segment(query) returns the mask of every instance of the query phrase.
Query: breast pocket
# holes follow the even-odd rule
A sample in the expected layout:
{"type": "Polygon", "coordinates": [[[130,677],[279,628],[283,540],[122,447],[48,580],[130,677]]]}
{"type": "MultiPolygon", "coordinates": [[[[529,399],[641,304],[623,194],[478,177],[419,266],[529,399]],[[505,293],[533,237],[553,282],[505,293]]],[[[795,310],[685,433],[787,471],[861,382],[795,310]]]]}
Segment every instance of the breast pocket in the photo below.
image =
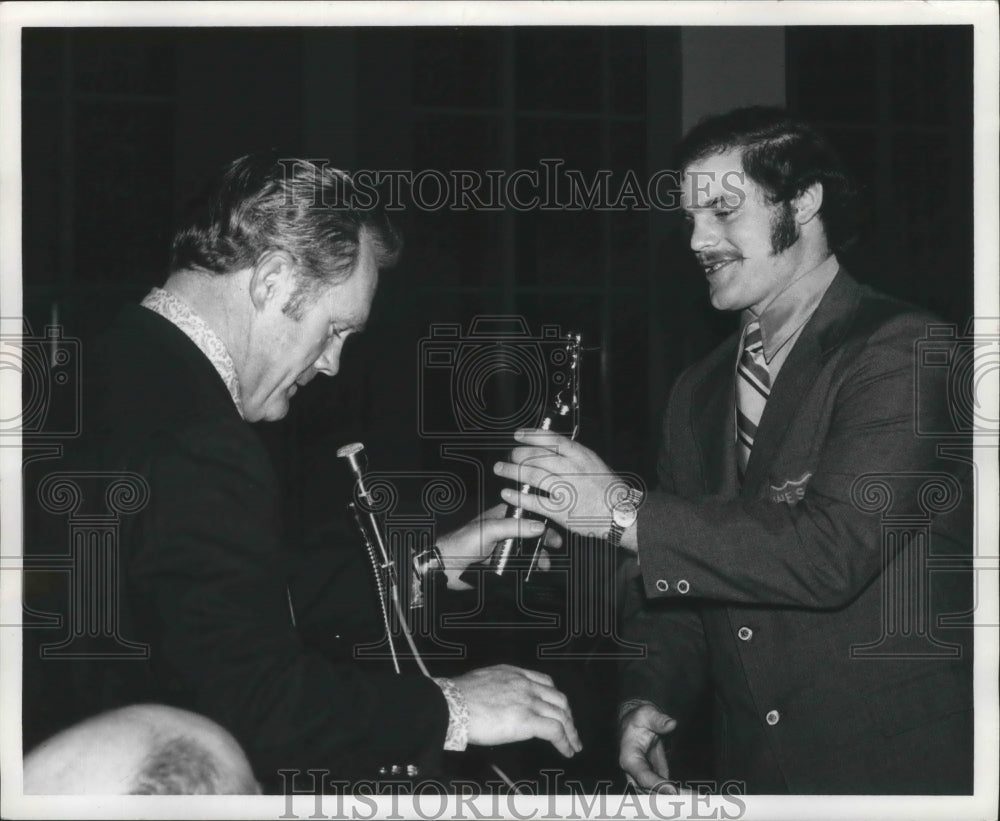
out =
{"type": "Polygon", "coordinates": [[[810,468],[805,468],[800,466],[786,470],[778,471],[773,471],[769,474],[766,495],[771,502],[778,504],[796,505],[805,498],[808,491],[808,486],[814,471],[810,468]]]}

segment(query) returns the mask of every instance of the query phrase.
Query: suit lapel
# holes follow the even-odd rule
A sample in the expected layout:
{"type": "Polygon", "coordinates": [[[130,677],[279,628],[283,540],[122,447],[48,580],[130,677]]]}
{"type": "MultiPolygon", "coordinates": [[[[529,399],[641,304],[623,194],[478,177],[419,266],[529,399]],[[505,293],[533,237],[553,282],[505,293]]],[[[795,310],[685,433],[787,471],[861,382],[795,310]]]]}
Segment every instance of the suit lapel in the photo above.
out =
{"type": "Polygon", "coordinates": [[[710,494],[736,495],[737,482],[734,437],[735,413],[735,376],[736,336],[723,348],[714,364],[708,371],[703,379],[692,388],[692,428],[700,450],[703,484],[702,492],[710,494]]]}
{"type": "Polygon", "coordinates": [[[813,383],[827,354],[842,338],[843,332],[858,303],[860,287],[842,268],[834,279],[813,315],[807,322],[774,383],[760,422],[744,480],[743,495],[755,496],[760,482],[766,478],[768,469],[795,414],[798,410],[803,396],[813,383]]]}

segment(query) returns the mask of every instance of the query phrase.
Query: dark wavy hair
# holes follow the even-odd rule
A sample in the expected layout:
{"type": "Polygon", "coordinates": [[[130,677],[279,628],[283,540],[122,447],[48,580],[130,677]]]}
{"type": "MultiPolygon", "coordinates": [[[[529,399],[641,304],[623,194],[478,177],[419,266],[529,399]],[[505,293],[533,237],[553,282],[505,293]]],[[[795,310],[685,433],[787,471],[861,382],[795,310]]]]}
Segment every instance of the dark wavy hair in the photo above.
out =
{"type": "Polygon", "coordinates": [[[221,276],[252,266],[265,251],[279,249],[290,253],[300,266],[300,282],[284,311],[294,317],[300,315],[303,303],[320,289],[348,278],[356,266],[363,229],[372,239],[379,268],[389,267],[396,262],[402,246],[399,234],[383,212],[372,198],[356,189],[349,175],[318,161],[279,157],[275,151],[244,156],[229,163],[208,187],[174,235],[171,251],[170,271],[196,270],[221,276]]]}
{"type": "Polygon", "coordinates": [[[787,203],[815,182],[823,186],[823,202],[819,213],[831,251],[839,252],[848,248],[857,240],[858,188],[838,154],[827,138],[813,127],[779,108],[755,106],[738,109],[702,120],[687,133],[675,150],[674,167],[682,171],[695,162],[710,156],[732,150],[741,150],[743,170],[749,178],[762,187],[773,204],[787,203]]]}

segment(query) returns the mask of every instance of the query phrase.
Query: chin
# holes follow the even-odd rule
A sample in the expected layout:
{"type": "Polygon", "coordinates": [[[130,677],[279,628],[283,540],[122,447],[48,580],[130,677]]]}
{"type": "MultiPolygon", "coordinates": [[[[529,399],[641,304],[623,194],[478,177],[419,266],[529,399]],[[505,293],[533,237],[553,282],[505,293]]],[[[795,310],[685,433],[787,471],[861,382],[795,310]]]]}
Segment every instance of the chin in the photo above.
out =
{"type": "Polygon", "coordinates": [[[740,309],[736,300],[727,296],[724,292],[710,293],[710,302],[714,309],[721,311],[731,311],[740,309]]]}
{"type": "Polygon", "coordinates": [[[288,401],[282,402],[273,402],[263,407],[252,408],[244,407],[244,417],[245,421],[252,423],[264,421],[271,422],[283,419],[288,413],[290,407],[288,401]]]}
{"type": "Polygon", "coordinates": [[[710,302],[715,309],[721,311],[741,311],[751,307],[754,303],[750,301],[750,297],[738,288],[726,288],[722,287],[709,293],[710,302]]]}
{"type": "Polygon", "coordinates": [[[289,404],[286,401],[282,406],[274,408],[270,408],[266,410],[262,417],[264,421],[278,421],[286,417],[290,408],[289,404]]]}

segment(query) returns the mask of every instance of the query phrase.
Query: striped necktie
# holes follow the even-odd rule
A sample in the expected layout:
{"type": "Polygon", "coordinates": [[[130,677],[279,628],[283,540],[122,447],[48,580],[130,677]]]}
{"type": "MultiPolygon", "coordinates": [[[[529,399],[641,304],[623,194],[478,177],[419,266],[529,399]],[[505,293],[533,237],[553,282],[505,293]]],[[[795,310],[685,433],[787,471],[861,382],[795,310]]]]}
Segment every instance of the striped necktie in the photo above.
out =
{"type": "Polygon", "coordinates": [[[753,445],[757,430],[770,390],[770,377],[764,357],[762,337],[759,322],[748,323],[745,329],[741,356],[738,364],[736,386],[736,437],[739,477],[742,482],[753,445]]]}

